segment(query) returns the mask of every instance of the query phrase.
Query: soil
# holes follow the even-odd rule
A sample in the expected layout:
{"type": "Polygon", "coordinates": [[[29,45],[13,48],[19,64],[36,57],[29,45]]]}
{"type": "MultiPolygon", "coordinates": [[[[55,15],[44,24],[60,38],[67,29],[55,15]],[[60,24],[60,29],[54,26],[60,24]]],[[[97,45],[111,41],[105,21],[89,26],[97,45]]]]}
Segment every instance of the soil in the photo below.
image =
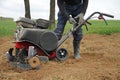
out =
{"type": "Polygon", "coordinates": [[[84,35],[83,39],[81,42],[80,47],[81,45],[81,50],[80,52],[81,58],[78,60],[73,59],[73,53],[72,40],[73,40],[72,36],[66,41],[65,41],[61,47],[63,47],[67,49],[69,53],[69,55],[68,59],[62,62],[60,62],[56,60],[49,61],[48,63],[44,64],[42,64],[39,70],[24,70],[16,69],[10,66],[8,61],[5,56],[6,51],[10,48],[13,47],[14,47],[14,42],[13,44],[14,38],[12,37],[6,37],[0,38],[0,76],[0,80],[120,80],[120,33],[115,33],[117,34],[106,35],[102,35],[94,34],[84,35]]]}

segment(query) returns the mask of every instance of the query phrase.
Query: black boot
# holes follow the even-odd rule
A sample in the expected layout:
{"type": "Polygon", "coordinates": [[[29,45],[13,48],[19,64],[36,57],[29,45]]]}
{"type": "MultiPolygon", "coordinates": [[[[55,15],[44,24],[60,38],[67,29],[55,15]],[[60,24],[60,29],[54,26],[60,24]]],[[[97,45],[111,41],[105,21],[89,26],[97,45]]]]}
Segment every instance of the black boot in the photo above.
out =
{"type": "Polygon", "coordinates": [[[80,41],[73,41],[74,54],[74,58],[77,59],[81,58],[80,57],[80,41]]]}

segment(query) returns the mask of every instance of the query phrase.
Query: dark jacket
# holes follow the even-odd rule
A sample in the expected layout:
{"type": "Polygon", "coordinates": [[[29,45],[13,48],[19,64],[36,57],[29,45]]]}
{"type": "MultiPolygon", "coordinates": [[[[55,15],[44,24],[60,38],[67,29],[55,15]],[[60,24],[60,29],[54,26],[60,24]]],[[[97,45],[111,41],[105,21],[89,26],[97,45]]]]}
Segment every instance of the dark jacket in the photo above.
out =
{"type": "Polygon", "coordinates": [[[69,5],[74,6],[80,4],[84,5],[83,6],[81,13],[85,14],[88,4],[88,0],[57,0],[57,2],[59,9],[63,14],[64,15],[68,18],[69,18],[69,14],[67,12],[65,8],[65,5],[69,5]]]}

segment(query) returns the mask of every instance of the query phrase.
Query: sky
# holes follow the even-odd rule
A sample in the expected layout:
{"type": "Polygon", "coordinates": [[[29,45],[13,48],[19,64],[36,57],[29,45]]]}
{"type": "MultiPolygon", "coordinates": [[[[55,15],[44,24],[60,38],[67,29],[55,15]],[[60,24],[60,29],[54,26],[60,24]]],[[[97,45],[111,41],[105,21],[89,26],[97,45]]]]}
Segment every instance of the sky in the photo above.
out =
{"type": "MultiPolygon", "coordinates": [[[[113,15],[114,15],[114,19],[119,19],[120,21],[120,0],[89,0],[88,8],[86,13],[85,18],[89,16],[92,13],[97,11],[110,14],[113,15]]],[[[24,0],[0,0],[0,16],[7,17],[11,17],[15,19],[13,20],[17,20],[20,17],[24,17],[24,0]]],[[[32,19],[39,19],[37,18],[49,19],[49,5],[50,0],[30,0],[30,4],[31,16],[32,19]]],[[[56,4],[56,6],[56,18],[57,20],[57,16],[58,8],[56,4]]],[[[108,17],[107,19],[109,19],[108,17]]]]}

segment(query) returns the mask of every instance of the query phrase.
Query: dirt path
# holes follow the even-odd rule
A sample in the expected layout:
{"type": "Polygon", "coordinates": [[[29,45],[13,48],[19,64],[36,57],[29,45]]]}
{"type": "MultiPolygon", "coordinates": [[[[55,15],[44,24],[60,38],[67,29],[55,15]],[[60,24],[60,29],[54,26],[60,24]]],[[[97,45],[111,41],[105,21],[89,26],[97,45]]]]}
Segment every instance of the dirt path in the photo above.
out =
{"type": "Polygon", "coordinates": [[[71,37],[61,46],[67,48],[69,53],[69,57],[66,61],[62,62],[54,61],[50,61],[49,63],[41,65],[41,69],[39,70],[35,70],[23,71],[11,68],[9,65],[7,60],[5,56],[5,52],[11,47],[14,47],[14,45],[12,42],[13,38],[12,37],[8,38],[0,38],[0,55],[1,53],[0,60],[0,80],[120,80],[120,33],[116,33],[118,34],[106,35],[99,35],[95,34],[85,35],[81,43],[81,59],[79,60],[75,60],[71,57],[73,56],[72,45],[72,37],[71,37]]]}

